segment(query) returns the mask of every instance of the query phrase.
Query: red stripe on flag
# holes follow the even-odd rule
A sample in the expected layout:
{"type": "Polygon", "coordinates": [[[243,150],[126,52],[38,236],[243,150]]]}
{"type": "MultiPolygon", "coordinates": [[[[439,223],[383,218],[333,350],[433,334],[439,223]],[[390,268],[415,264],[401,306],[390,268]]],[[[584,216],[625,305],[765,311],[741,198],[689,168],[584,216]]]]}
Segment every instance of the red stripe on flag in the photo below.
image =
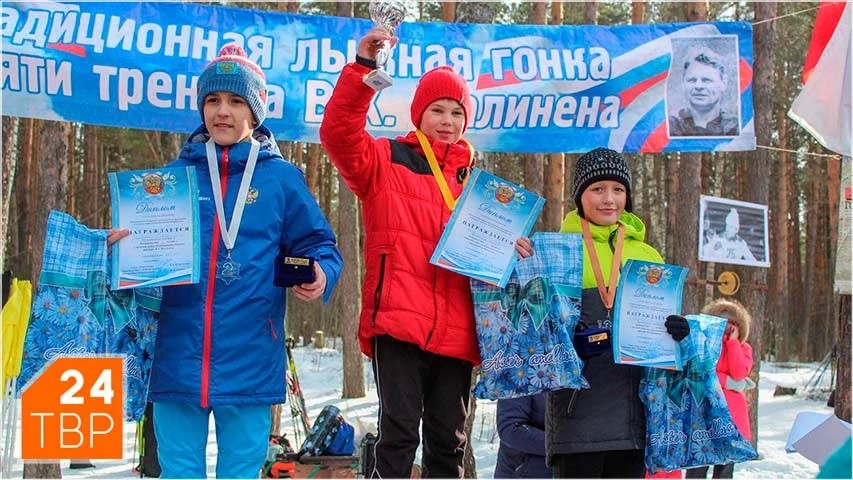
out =
{"type": "Polygon", "coordinates": [[[47,46],[49,48],[61,51],[81,57],[86,57],[86,51],[84,47],[80,45],[74,44],[52,43],[48,43],[47,46]]]}
{"type": "Polygon", "coordinates": [[[805,61],[803,73],[802,83],[805,84],[821,56],[826,46],[833,34],[842,16],[846,2],[822,2],[815,18],[815,23],[805,61]]]}
{"type": "Polygon", "coordinates": [[[666,122],[662,122],[648,137],[640,149],[640,153],[660,152],[668,145],[669,141],[667,134],[666,122]]]}
{"type": "Polygon", "coordinates": [[[740,79],[739,92],[743,93],[750,84],[752,80],[753,75],[753,71],[749,64],[741,57],[738,67],[739,67],[739,77],[740,79]]]}
{"type": "Polygon", "coordinates": [[[495,80],[493,76],[489,74],[481,74],[478,78],[476,88],[477,90],[517,84],[522,83],[514,74],[512,70],[508,70],[504,72],[504,80],[495,80]]]}
{"type": "Polygon", "coordinates": [[[666,78],[669,72],[663,72],[655,76],[649,78],[623,91],[620,96],[620,102],[623,109],[629,105],[633,101],[641,94],[653,86],[666,78]]]}

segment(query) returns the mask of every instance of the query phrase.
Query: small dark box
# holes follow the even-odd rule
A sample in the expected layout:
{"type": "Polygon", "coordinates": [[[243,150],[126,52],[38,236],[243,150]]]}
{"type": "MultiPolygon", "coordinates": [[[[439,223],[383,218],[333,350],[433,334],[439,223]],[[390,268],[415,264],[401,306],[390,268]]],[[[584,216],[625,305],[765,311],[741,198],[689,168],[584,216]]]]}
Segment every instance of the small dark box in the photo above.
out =
{"type": "Polygon", "coordinates": [[[578,356],[583,360],[596,356],[612,349],[611,332],[609,328],[582,328],[580,325],[575,332],[573,338],[573,342],[578,356]]]}
{"type": "Polygon", "coordinates": [[[275,264],[274,285],[280,287],[287,288],[305,283],[315,282],[314,259],[309,257],[289,256],[280,253],[275,260],[275,264]]]}

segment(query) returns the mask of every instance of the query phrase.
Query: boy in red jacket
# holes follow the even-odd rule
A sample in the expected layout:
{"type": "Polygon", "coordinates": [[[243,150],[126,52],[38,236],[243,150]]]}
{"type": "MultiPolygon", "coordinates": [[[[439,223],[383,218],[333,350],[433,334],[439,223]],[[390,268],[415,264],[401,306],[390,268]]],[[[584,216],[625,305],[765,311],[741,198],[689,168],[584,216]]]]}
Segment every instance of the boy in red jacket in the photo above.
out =
{"type": "Polygon", "coordinates": [[[377,68],[375,58],[384,41],[397,41],[381,29],[373,29],[360,40],[356,62],[345,66],[326,108],[320,131],[321,142],[333,164],[362,204],[365,231],[364,254],[365,269],[359,335],[362,352],[372,358],[380,404],[374,466],[368,466],[369,478],[409,478],[419,441],[419,426],[422,421],[424,477],[461,477],[466,438],[464,428],[468,405],[472,367],[480,361],[468,278],[428,263],[474,162],[474,148],[461,137],[474,117],[474,107],[465,79],[448,67],[438,67],[422,75],[411,103],[411,118],[417,130],[397,139],[374,138],[365,131],[367,113],[376,92],[362,82],[365,75],[377,68]]]}

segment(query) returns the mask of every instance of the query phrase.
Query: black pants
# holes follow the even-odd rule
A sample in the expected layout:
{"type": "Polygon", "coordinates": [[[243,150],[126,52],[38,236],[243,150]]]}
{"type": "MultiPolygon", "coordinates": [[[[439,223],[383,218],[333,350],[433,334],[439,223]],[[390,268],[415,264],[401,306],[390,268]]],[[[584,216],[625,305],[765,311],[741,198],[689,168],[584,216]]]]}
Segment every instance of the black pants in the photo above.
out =
{"type": "Polygon", "coordinates": [[[425,352],[415,345],[384,336],[374,338],[373,368],[379,397],[379,422],[378,437],[374,447],[374,464],[369,470],[368,478],[409,478],[420,438],[418,431],[422,421],[423,450],[423,477],[440,478],[461,478],[463,473],[463,457],[467,441],[464,428],[470,394],[472,366],[469,362],[425,352]]]}
{"type": "MultiPolygon", "coordinates": [[[[727,478],[733,478],[734,463],[729,464],[715,465],[714,464],[712,478],[716,479],[727,478]]],[[[687,469],[685,473],[685,478],[696,479],[702,479],[706,478],[709,467],[704,465],[703,467],[699,467],[687,469]]]]}
{"type": "Polygon", "coordinates": [[[643,478],[645,473],[644,454],[643,450],[622,450],[616,451],[592,452],[566,455],[555,455],[552,460],[553,464],[554,478],[643,478]]]}
{"type": "Polygon", "coordinates": [[[141,477],[150,477],[155,478],[160,476],[161,472],[157,449],[157,441],[154,426],[153,403],[148,401],[145,409],[143,425],[142,444],[140,459],[137,469],[141,477]]]}

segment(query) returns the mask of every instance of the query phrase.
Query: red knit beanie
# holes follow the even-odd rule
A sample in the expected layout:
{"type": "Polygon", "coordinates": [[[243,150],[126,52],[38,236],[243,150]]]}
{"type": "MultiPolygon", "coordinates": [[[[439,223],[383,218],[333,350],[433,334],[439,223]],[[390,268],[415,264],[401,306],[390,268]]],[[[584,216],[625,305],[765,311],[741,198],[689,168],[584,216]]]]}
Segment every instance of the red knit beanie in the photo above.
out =
{"type": "Polygon", "coordinates": [[[470,95],[467,84],[462,76],[454,72],[450,66],[440,66],[425,73],[420,79],[411,104],[411,118],[416,128],[420,128],[423,113],[430,104],[437,100],[447,98],[454,100],[460,103],[464,111],[466,119],[464,130],[472,123],[474,112],[473,100],[470,95]]]}

